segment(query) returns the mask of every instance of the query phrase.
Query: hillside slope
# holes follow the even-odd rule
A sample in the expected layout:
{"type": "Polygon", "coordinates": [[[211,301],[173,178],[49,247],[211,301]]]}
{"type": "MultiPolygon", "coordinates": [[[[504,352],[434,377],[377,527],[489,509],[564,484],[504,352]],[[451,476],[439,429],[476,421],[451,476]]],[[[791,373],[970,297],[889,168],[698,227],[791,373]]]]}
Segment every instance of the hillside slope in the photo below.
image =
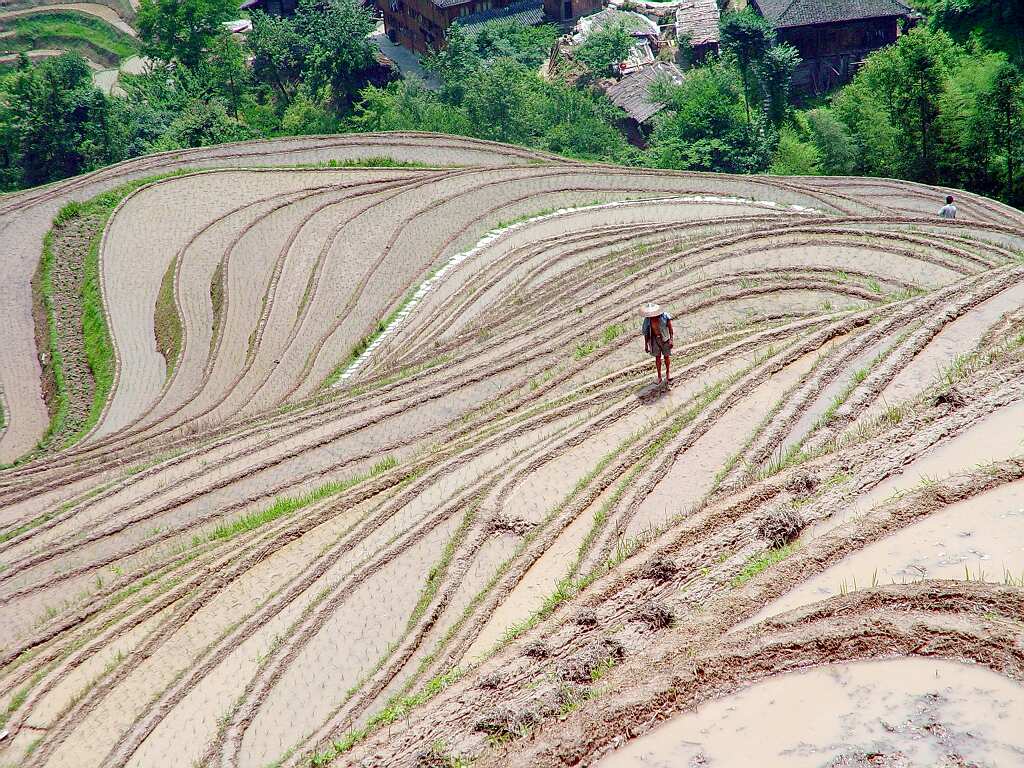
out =
{"type": "MultiPolygon", "coordinates": [[[[916,655],[977,662],[1012,682],[1023,678],[1021,550],[1024,464],[1017,456],[1024,433],[1024,213],[960,192],[957,221],[934,216],[946,191],[885,179],[738,177],[589,165],[487,142],[422,134],[375,134],[256,142],[155,155],[0,200],[5,340],[0,350],[3,409],[0,492],[0,766],[462,765],[565,765],[592,762],[677,713],[806,666],[916,655]],[[637,307],[655,298],[674,316],[673,387],[659,388],[638,334],[637,307]],[[932,540],[964,531],[937,555],[932,540]]],[[[979,742],[946,741],[941,748],[972,761],[979,742]]]]}

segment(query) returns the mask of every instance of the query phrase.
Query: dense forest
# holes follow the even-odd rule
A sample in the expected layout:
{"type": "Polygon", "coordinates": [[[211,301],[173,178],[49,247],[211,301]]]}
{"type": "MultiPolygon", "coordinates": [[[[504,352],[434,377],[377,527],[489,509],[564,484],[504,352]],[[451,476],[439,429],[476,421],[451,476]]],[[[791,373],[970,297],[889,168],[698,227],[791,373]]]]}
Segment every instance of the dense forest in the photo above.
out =
{"type": "Polygon", "coordinates": [[[25,59],[0,77],[0,188],[9,190],[41,184],[147,152],[263,137],[356,131],[421,130],[465,135],[520,144],[578,158],[654,167],[746,173],[879,175],[961,187],[1024,205],[1024,6],[995,0],[918,0],[925,20],[891,47],[874,53],[850,84],[816,103],[800,103],[789,84],[800,57],[754,12],[727,14],[722,19],[722,55],[692,69],[680,85],[656,84],[656,97],[665,103],[645,151],[630,145],[615,124],[621,113],[592,85],[630,45],[627,31],[613,27],[592,35],[567,65],[542,77],[540,69],[557,34],[555,28],[492,24],[473,37],[453,26],[447,47],[424,61],[441,85],[433,91],[415,78],[386,82],[368,37],[375,22],[358,0],[301,0],[296,16],[285,19],[253,13],[253,30],[241,44],[221,24],[237,16],[237,0],[143,0],[137,19],[142,52],[153,62],[147,73],[122,76],[123,95],[108,96],[93,86],[86,61],[72,52],[34,65],[25,59]]]}

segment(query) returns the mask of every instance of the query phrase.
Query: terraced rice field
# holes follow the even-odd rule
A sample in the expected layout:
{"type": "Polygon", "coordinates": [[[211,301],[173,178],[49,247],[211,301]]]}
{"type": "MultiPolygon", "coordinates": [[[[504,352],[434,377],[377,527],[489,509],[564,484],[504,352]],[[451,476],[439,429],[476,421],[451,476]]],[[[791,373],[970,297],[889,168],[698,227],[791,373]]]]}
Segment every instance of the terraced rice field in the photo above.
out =
{"type": "Polygon", "coordinates": [[[115,92],[121,72],[135,74],[144,72],[148,63],[138,55],[137,35],[131,24],[135,16],[126,3],[123,8],[110,0],[110,4],[84,3],[36,3],[20,2],[0,4],[0,68],[16,66],[21,54],[36,62],[72,51],[82,55],[93,71],[93,83],[107,94],[115,92]]]}
{"type": "Polygon", "coordinates": [[[962,193],[957,221],[934,217],[945,190],[880,179],[733,177],[588,165],[489,142],[421,134],[380,134],[255,142],[154,155],[50,186],[0,198],[3,337],[0,352],[0,706],[0,764],[37,768],[542,765],[1001,766],[1023,763],[1024,589],[1024,213],[962,193]],[[658,299],[676,318],[672,388],[660,389],[638,335],[637,306],[658,299]]]}

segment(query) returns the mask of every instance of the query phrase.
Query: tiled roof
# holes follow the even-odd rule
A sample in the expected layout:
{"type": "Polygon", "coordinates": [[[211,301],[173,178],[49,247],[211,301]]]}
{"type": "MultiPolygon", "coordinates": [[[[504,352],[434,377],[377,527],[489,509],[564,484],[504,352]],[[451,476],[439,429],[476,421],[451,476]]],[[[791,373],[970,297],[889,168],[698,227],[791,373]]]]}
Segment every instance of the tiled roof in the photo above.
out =
{"type": "Polygon", "coordinates": [[[687,0],[676,9],[676,31],[678,39],[688,38],[691,44],[696,46],[719,42],[719,29],[720,13],[716,0],[687,0]]]}
{"type": "Polygon", "coordinates": [[[873,18],[911,15],[912,11],[908,6],[899,0],[751,0],[757,10],[778,28],[841,22],[873,18]]]}
{"type": "Polygon", "coordinates": [[[683,75],[677,66],[669,62],[656,62],[645,66],[625,76],[618,82],[606,89],[606,94],[613,103],[625,111],[628,115],[639,123],[647,121],[663,108],[663,104],[651,100],[649,92],[650,87],[657,79],[667,77],[677,84],[682,81],[683,75]]]}
{"type": "Polygon", "coordinates": [[[581,18],[574,27],[573,42],[577,44],[582,43],[591,32],[602,29],[609,24],[620,23],[629,31],[658,35],[658,26],[648,18],[638,13],[630,11],[623,11],[613,8],[607,8],[599,12],[581,18]]]}
{"type": "Polygon", "coordinates": [[[494,8],[470,14],[455,20],[458,24],[468,32],[474,34],[487,24],[498,21],[511,21],[526,26],[535,26],[544,22],[544,13],[543,0],[520,0],[501,8],[494,8]]]}

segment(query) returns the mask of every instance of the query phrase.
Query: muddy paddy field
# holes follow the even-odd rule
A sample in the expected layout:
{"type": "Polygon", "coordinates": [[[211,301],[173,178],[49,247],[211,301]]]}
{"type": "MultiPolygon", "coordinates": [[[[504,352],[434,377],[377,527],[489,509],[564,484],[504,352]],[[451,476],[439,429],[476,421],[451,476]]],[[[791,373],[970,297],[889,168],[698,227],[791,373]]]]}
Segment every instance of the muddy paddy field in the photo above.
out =
{"type": "Polygon", "coordinates": [[[947,191],[888,180],[716,176],[588,165],[498,144],[419,134],[373,134],[237,144],[151,156],[36,190],[0,197],[0,313],[0,766],[91,768],[330,766],[784,766],[788,767],[1024,766],[1024,213],[959,192],[960,218],[947,222],[932,215],[947,191]],[[637,307],[654,298],[676,318],[671,389],[658,387],[638,333],[637,307]]]}

